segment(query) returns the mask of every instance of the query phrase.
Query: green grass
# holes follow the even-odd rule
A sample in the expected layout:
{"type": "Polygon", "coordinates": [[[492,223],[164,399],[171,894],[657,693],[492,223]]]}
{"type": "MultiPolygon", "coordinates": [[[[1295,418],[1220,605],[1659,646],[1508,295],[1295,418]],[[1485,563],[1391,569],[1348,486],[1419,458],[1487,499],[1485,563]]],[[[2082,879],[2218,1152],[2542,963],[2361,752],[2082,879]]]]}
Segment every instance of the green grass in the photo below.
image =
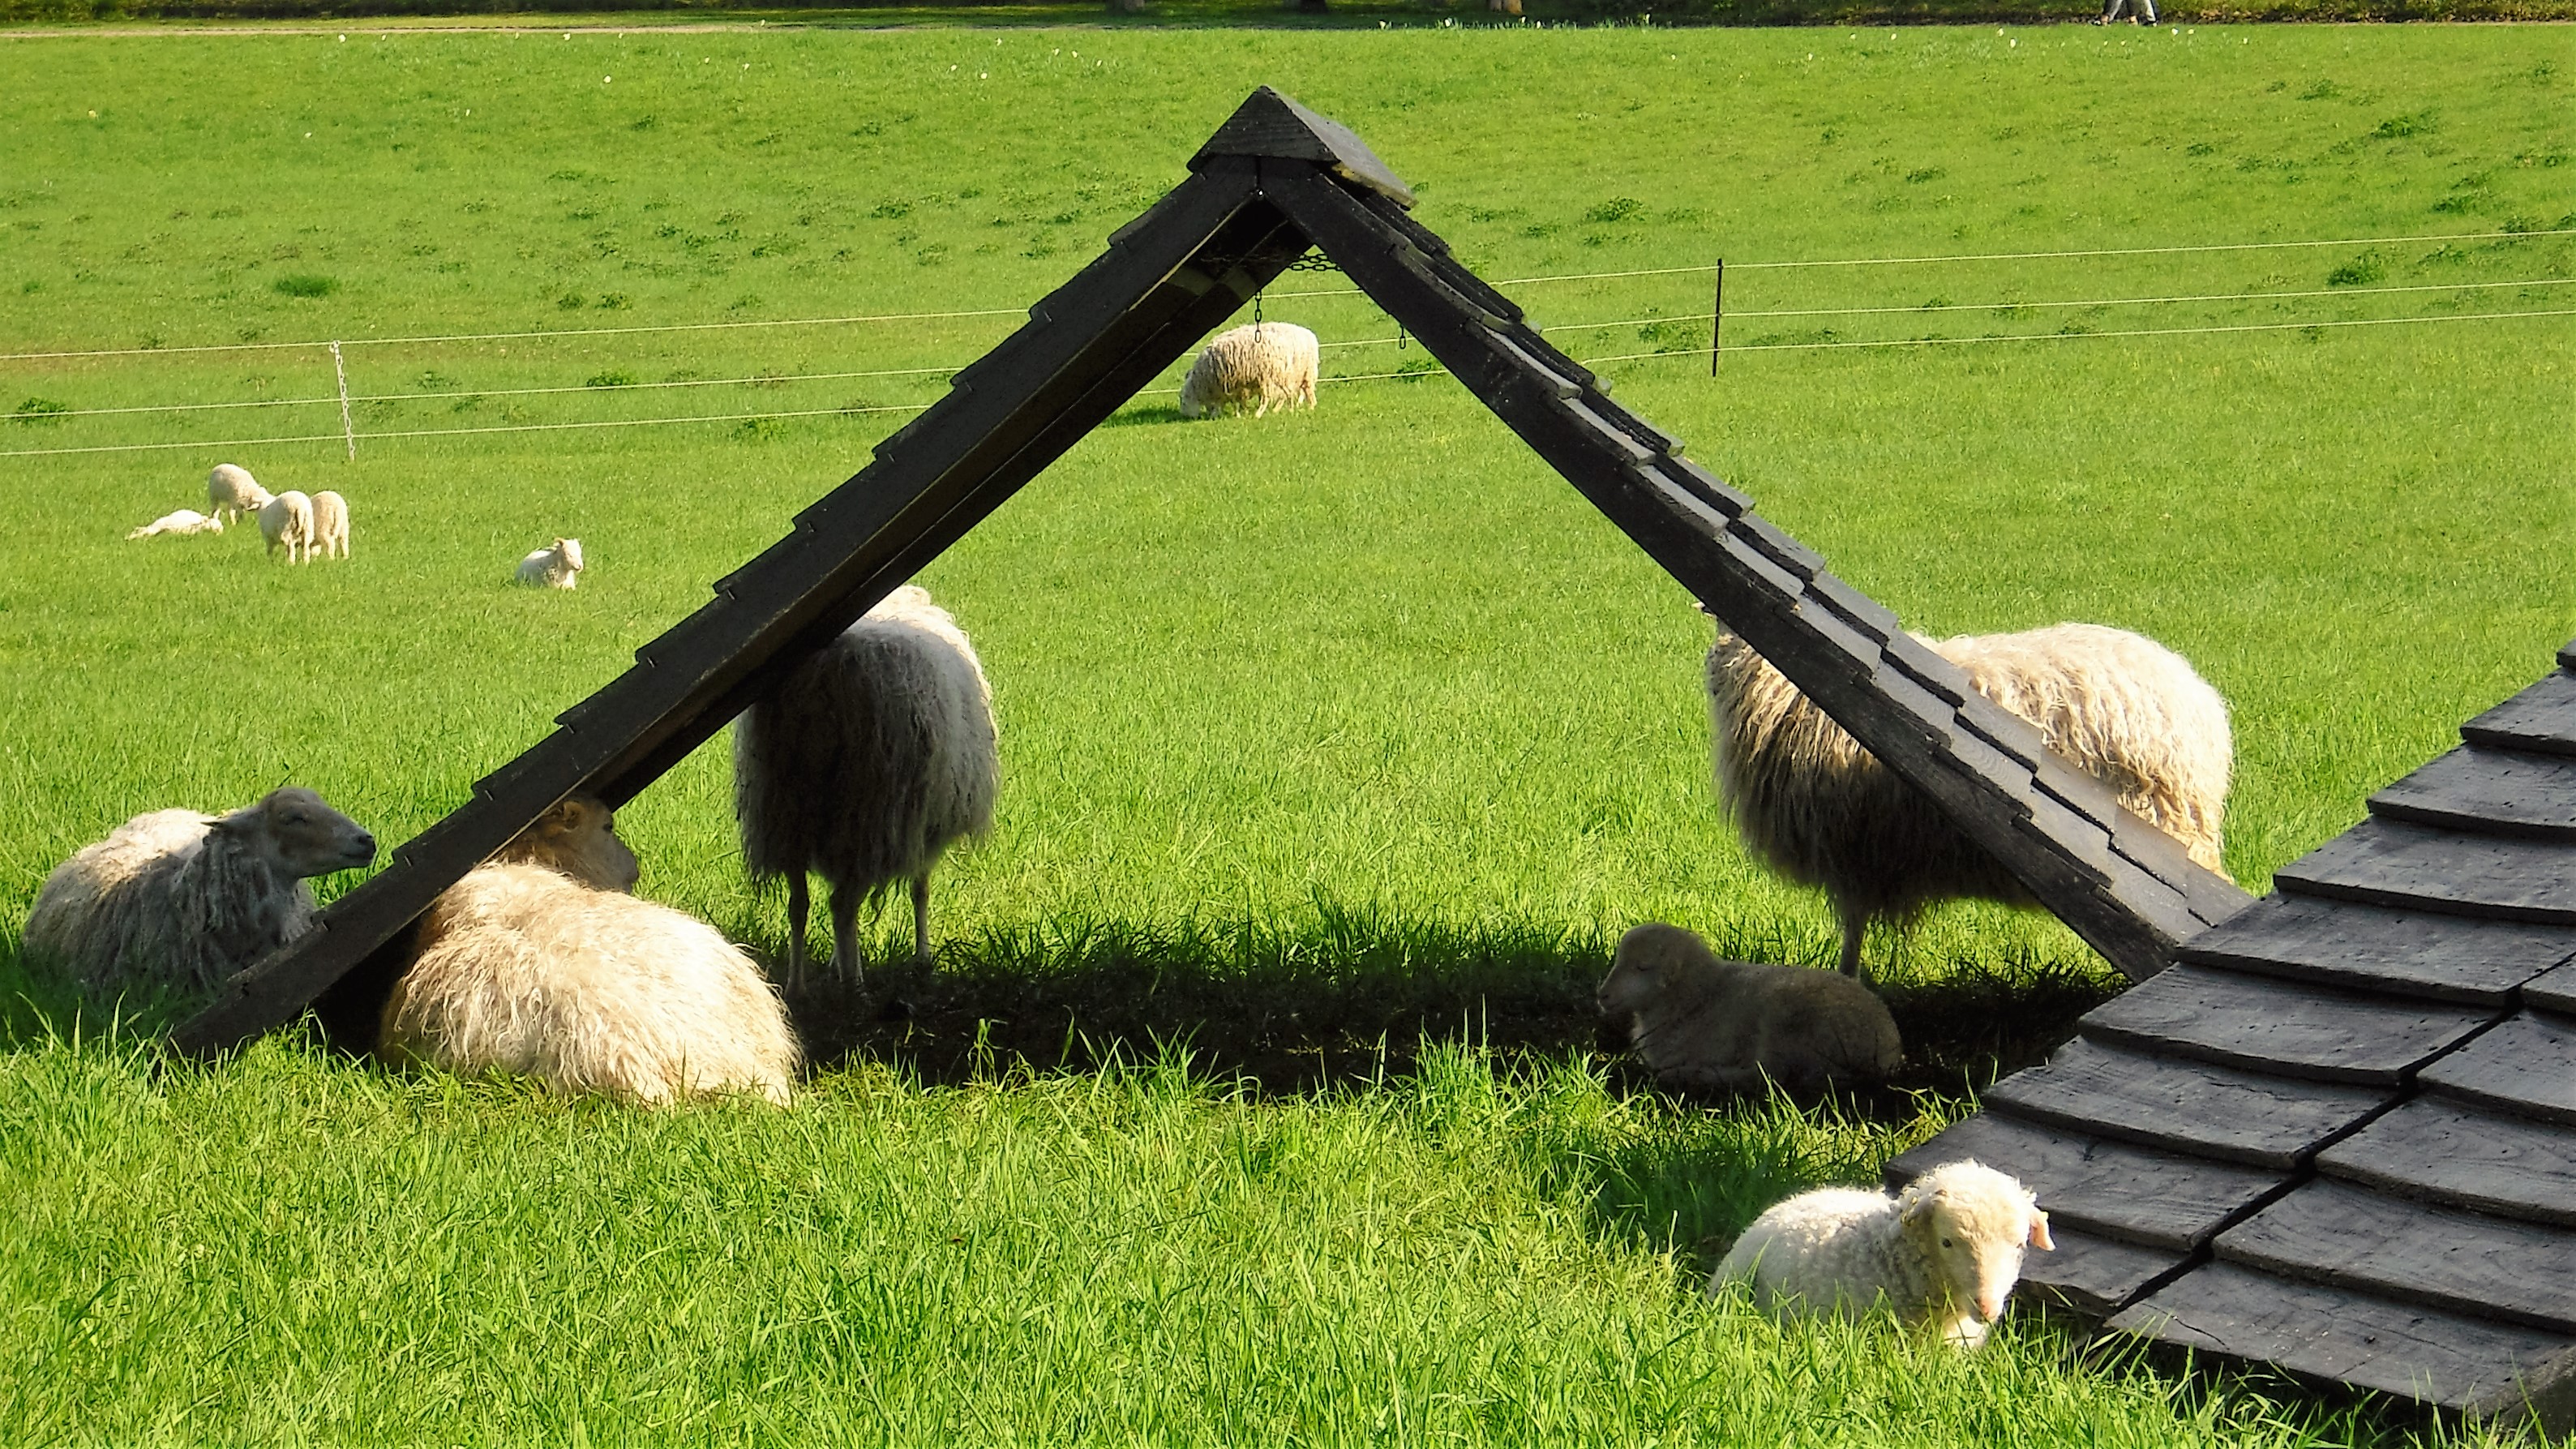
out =
{"type": "MultiPolygon", "coordinates": [[[[1724,376],[1705,376],[1706,273],[1510,286],[1561,339],[1619,389],[1859,585],[1933,634],[2092,618],[2172,643],[2229,696],[2239,737],[2229,868],[2257,889],[2576,635],[2568,318],[2339,327],[2308,324],[2565,307],[2576,264],[2567,236],[1889,268],[1755,269],[1753,262],[2501,232],[2570,227],[2567,31],[2195,29],[2172,32],[449,34],[20,39],[0,102],[0,350],[153,349],[1,366],[0,451],[200,440],[170,451],[0,456],[0,938],[56,860],[140,809],[237,804],[292,776],[397,841],[434,820],[857,466],[877,441],[1014,317],[383,345],[372,338],[1022,308],[1094,254],[1256,82],[1354,124],[1423,194],[1420,216],[1497,279],[1730,262],[1724,376]],[[253,537],[121,542],[225,462],[353,500],[353,560],[268,568],[253,537]],[[335,404],[82,416],[91,409],[334,396],[327,351],[176,352],[177,347],[343,338],[363,438],[344,463],[335,404]],[[569,596],[505,588],[514,560],[560,533],[583,537],[592,568],[569,596]],[[380,435],[683,415],[759,416],[682,427],[380,435]],[[1789,345],[2067,331],[2061,340],[1839,351],[1789,345]]],[[[1690,1296],[1711,1245],[1793,1185],[1865,1178],[2104,986],[2100,967],[2054,922],[1986,907],[1945,909],[1888,953],[1938,1093],[1845,1116],[1669,1105],[1592,1058],[1583,1000],[1617,929],[1669,918],[1771,959],[1827,959],[1823,905],[1753,870],[1711,807],[1691,603],[1449,381],[1340,382],[1314,414],[1196,427],[1143,397],[924,575],[975,635],[996,685],[1006,782],[997,833],[940,876],[941,978],[880,980],[916,1003],[910,1024],[845,995],[804,1004],[824,1073],[795,1110],[636,1113],[379,1070],[276,1043],[224,1067],[159,1076],[18,967],[1,944],[0,1203],[23,1228],[0,1276],[0,1437],[276,1441],[743,1438],[2261,1442],[2378,1433],[2263,1389],[2192,1393],[2031,1326],[1969,1364],[1867,1330],[1780,1330],[1690,1296]],[[2000,997],[2023,1034],[1981,1039],[1962,1022],[2000,997]],[[1215,1081],[1168,1069],[1185,1040],[1215,1081]]],[[[720,746],[691,757],[621,816],[653,894],[774,951],[781,913],[740,879],[720,746]]],[[[1265,305],[1340,342],[1393,336],[1374,309],[1297,273],[1265,305]]],[[[1328,352],[1328,375],[1390,372],[1422,355],[1381,345],[1328,352]]]]}

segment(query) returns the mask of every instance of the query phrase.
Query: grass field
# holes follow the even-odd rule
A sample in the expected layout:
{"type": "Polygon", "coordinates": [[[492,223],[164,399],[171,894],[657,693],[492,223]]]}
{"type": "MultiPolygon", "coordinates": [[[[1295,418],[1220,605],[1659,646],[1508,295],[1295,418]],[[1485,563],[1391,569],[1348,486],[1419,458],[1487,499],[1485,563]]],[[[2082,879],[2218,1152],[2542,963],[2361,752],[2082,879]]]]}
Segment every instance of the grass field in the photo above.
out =
{"type": "MultiPolygon", "coordinates": [[[[2016,31],[271,35],[0,40],[0,352],[120,352],[0,362],[0,969],[0,1204],[22,1227],[0,1266],[0,1437],[25,1441],[978,1440],[2314,1443],[2384,1430],[2255,1386],[2200,1392],[2030,1324],[1967,1364],[1875,1328],[1783,1330],[1691,1293],[1714,1247],[1782,1191],[1854,1179],[1969,1106],[1964,1088],[2107,985],[2099,964],[2046,919],[1962,906],[1879,943],[1939,1092],[1853,1116],[1667,1103],[1592,1055],[1587,995],[1620,928],[1670,918],[1775,960],[1827,959],[1822,903],[1760,876],[1713,813],[1691,602],[1446,379],[1382,377],[1422,358],[1332,275],[1292,274],[1264,305],[1337,341],[1316,413],[1200,427],[1146,395],[924,575],[974,633],[996,685],[1006,784],[996,835],[940,877],[941,978],[878,980],[921,1008],[904,1028],[847,994],[799,1004],[823,1070],[798,1107],[637,1113],[373,1068],[277,1041],[218,1068],[163,1073],[8,954],[45,870],[135,811],[237,804],[291,776],[397,842],[436,818],[761,546],[1152,197],[1245,91],[1266,81],[1353,125],[1424,195],[1419,215],[1495,279],[1729,264],[1724,375],[1707,377],[1707,272],[1508,285],[1576,357],[1607,357],[1620,394],[1915,627],[1935,634],[2092,618],[2168,641],[2229,696],[2239,737],[2229,868],[2256,889],[2576,635],[2569,350],[2576,264],[2570,31],[2197,29],[2016,31]],[[226,461],[353,500],[357,556],[343,566],[264,567],[253,538],[121,542],[226,461]],[[1892,266],[1755,264],[2444,235],[2467,239],[1892,266]],[[520,552],[578,534],[593,566],[571,596],[502,587],[520,552]],[[363,437],[343,462],[330,355],[338,338],[363,437]],[[734,326],[830,317],[992,313],[838,325],[734,326]]],[[[720,746],[689,759],[621,816],[652,894],[773,952],[781,914],[740,879],[720,746]]]]}

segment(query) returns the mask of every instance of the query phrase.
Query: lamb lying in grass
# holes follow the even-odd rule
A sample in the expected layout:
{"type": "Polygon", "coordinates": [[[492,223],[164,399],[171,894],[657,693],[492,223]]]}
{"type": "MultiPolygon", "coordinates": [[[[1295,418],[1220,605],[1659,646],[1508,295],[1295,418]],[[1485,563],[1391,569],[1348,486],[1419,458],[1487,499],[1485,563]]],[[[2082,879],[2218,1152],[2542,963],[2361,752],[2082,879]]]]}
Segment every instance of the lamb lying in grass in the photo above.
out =
{"type": "Polygon", "coordinates": [[[1810,1098],[1828,1088],[1881,1082],[1900,1065],[1904,1048],[1887,1006],[1864,983],[1823,970],[1719,960],[1699,936],[1676,926],[1648,923],[1626,932],[1596,999],[1604,1017],[1627,1031],[1632,1048],[1668,1090],[1713,1093],[1758,1092],[1771,1082],[1794,1095],[1810,1098]]]}
{"type": "Polygon", "coordinates": [[[1768,1209],[1742,1234],[1711,1277],[1708,1292],[1713,1297],[1730,1281],[1749,1284],[1756,1305],[1782,1316],[1809,1310],[1853,1317],[1883,1302],[1904,1320],[1923,1323],[1963,1350],[1982,1346],[2018,1280],[2026,1248],[2053,1250],[2047,1215],[2014,1177],[1965,1160],[1927,1172],[1895,1196],[1863,1189],[1829,1188],[1802,1193],[1768,1209]]]}
{"type": "Polygon", "coordinates": [[[578,578],[585,565],[580,541],[576,538],[556,538],[550,547],[531,552],[519,562],[513,580],[521,585],[571,590],[577,587],[578,578]]]}
{"type": "Polygon", "coordinates": [[[224,529],[223,518],[199,513],[193,510],[181,509],[164,515],[150,523],[131,530],[125,537],[129,541],[166,534],[176,535],[221,534],[224,529]]]}

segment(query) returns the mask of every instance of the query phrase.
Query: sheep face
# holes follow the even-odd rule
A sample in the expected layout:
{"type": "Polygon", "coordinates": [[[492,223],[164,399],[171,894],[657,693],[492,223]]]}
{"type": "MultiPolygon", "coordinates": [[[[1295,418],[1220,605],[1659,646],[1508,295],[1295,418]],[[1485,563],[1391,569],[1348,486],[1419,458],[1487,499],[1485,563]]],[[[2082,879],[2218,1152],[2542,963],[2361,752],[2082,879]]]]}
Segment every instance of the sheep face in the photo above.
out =
{"type": "Polygon", "coordinates": [[[1694,933],[1679,927],[1657,923],[1638,926],[1624,935],[1616,951],[1613,967],[1596,992],[1597,1009],[1604,1018],[1622,1021],[1647,1008],[1661,993],[1672,970],[1692,962],[1712,959],[1706,945],[1694,933]]]}
{"type": "Polygon", "coordinates": [[[562,559],[566,568],[575,573],[580,572],[584,566],[581,544],[578,538],[557,538],[554,542],[553,549],[562,559]]]}
{"type": "Polygon", "coordinates": [[[289,878],[303,878],[363,866],[372,861],[377,844],[371,833],[324,802],[316,792],[300,787],[285,787],[272,792],[256,805],[214,822],[211,828],[248,842],[266,856],[274,867],[289,878]]]}
{"type": "MultiPolygon", "coordinates": [[[[2021,1271],[2026,1249],[2053,1250],[2046,1214],[2037,1208],[2033,1196],[2011,1177],[1969,1161],[1938,1167],[1912,1184],[1899,1196],[1899,1225],[1922,1262],[1928,1264],[1950,1300],[1982,1326],[1998,1320],[2021,1271]]],[[[1973,1342],[1983,1339],[1981,1327],[1967,1337],[1973,1342]]]]}
{"type": "Polygon", "coordinates": [[[630,848],[615,834],[613,813],[605,803],[588,796],[572,796],[560,802],[510,843],[495,859],[525,861],[551,868],[591,888],[630,893],[640,877],[640,863],[630,848]]]}

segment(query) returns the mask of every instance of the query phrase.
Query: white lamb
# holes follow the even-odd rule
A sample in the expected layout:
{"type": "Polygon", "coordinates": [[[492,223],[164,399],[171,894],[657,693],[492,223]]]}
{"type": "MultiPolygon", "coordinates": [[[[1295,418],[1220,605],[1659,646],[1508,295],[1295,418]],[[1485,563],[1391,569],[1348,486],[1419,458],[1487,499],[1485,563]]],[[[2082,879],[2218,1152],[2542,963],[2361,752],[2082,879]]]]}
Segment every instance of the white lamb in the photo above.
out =
{"type": "Polygon", "coordinates": [[[679,911],[620,893],[636,879],[634,857],[615,836],[607,807],[578,798],[562,803],[497,857],[442,893],[417,930],[414,962],[398,981],[382,1013],[378,1050],[391,1061],[422,1061],[460,1074],[492,1070],[532,1075],[562,1093],[598,1091],[645,1104],[699,1093],[748,1092],[785,1103],[801,1056],[782,1004],[750,958],[705,924],[679,911]]]}
{"type": "Polygon", "coordinates": [[[326,490],[312,495],[313,529],[313,546],[325,559],[348,556],[350,519],[346,499],[337,492],[326,490]]]}
{"type": "Polygon", "coordinates": [[[210,510],[215,516],[236,521],[248,514],[256,514],[270,502],[271,496],[247,470],[232,464],[217,464],[208,475],[208,491],[210,510]]]}
{"type": "MultiPolygon", "coordinates": [[[[1750,852],[1764,865],[1797,883],[1822,887],[1832,899],[1842,931],[1841,970],[1858,975],[1865,928],[1873,919],[1904,923],[1934,901],[1969,896],[2025,906],[2035,903],[2015,878],[1956,828],[1931,800],[1897,777],[1740,639],[1722,632],[1706,659],[1718,790],[1750,852]]],[[[2181,657],[2134,633],[2070,622],[2033,631],[1923,642],[1963,670],[1978,693],[2036,725],[2048,749],[2109,787],[2125,807],[2177,838],[2194,862],[2221,873],[2222,821],[2233,753],[2225,702],[2181,657]]]]}
{"type": "Polygon", "coordinates": [[[66,972],[101,996],[132,990],[201,995],[309,928],[316,906],[304,878],[365,865],[374,857],[375,838],[308,789],[287,786],[255,805],[218,818],[179,808],[140,815],[58,866],[44,883],[23,929],[26,956],[66,972]]]}
{"type": "Polygon", "coordinates": [[[1668,1090],[1718,1093],[1759,1092],[1772,1082],[1793,1095],[1811,1095],[1833,1086],[1881,1082],[1902,1064],[1903,1047],[1896,1025],[1881,999],[1860,981],[1816,969],[1720,960],[1698,935],[1677,926],[1647,923],[1625,933],[1596,998],[1603,1017],[1627,1032],[1633,1050],[1668,1090]]]}
{"type": "Polygon", "coordinates": [[[301,491],[289,490],[275,496],[259,510],[259,520],[268,555],[273,558],[280,545],[285,546],[289,563],[310,562],[316,545],[312,500],[301,491]]]}
{"type": "Polygon", "coordinates": [[[1742,1234],[1713,1274],[1707,1291],[1714,1297],[1728,1282],[1748,1283],[1757,1306],[1784,1317],[1804,1310],[1853,1317],[1883,1302],[1902,1319],[1935,1328],[1945,1341],[1967,1350],[1982,1346],[2019,1277],[2026,1248],[2053,1250],[2047,1215],[2014,1177],[1966,1160],[1927,1172],[1894,1197],[1868,1189],[1824,1188],[1791,1197],[1767,1210],[1742,1234]]]}
{"type": "Polygon", "coordinates": [[[176,535],[219,534],[225,529],[221,515],[211,516],[183,508],[162,516],[151,523],[131,530],[126,536],[128,541],[165,534],[176,535]]]}
{"type": "Polygon", "coordinates": [[[1211,340],[1193,364],[1180,390],[1179,409],[1184,417],[1220,416],[1248,411],[1257,417],[1271,410],[1314,406],[1320,367],[1319,343],[1313,332],[1299,325],[1263,322],[1232,328],[1211,340]]]}
{"type": "Polygon", "coordinates": [[[550,547],[532,552],[522,559],[516,569],[515,582],[522,585],[574,590],[585,563],[579,539],[558,537],[550,547]]]}

